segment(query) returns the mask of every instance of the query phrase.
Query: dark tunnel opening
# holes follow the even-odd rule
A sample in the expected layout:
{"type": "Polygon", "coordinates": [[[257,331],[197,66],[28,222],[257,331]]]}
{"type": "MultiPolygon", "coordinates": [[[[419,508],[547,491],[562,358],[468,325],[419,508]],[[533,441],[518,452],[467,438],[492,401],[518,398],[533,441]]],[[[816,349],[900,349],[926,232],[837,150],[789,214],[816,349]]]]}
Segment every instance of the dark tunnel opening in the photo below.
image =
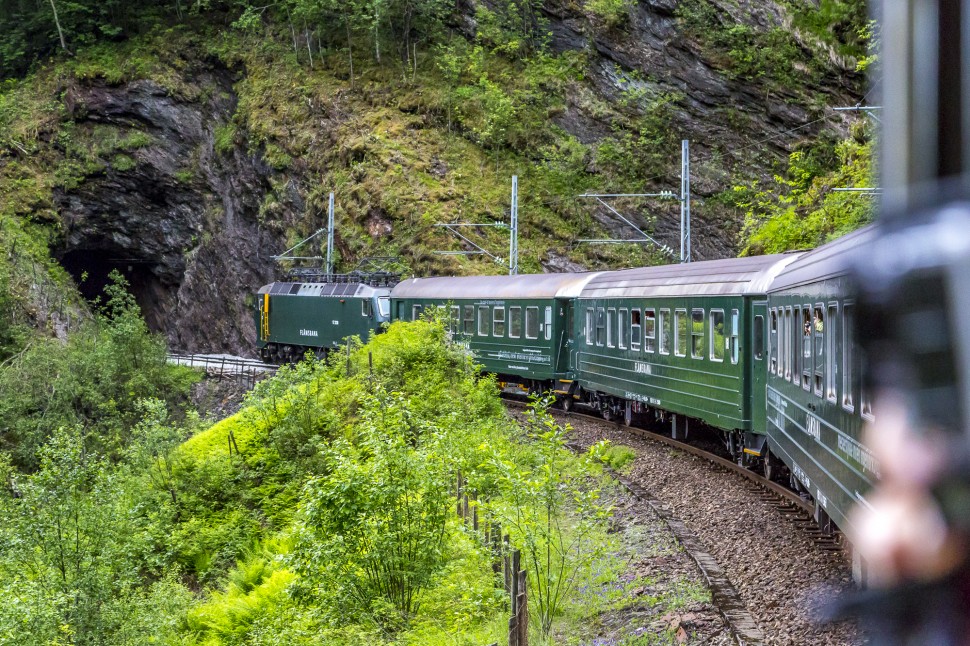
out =
{"type": "Polygon", "coordinates": [[[134,296],[150,329],[155,332],[164,332],[163,294],[168,291],[155,273],[155,263],[137,258],[121,258],[102,249],[73,249],[62,256],[60,261],[65,270],[72,276],[82,296],[91,303],[106,301],[104,290],[110,281],[109,275],[116,269],[128,282],[130,293],[134,296]]]}

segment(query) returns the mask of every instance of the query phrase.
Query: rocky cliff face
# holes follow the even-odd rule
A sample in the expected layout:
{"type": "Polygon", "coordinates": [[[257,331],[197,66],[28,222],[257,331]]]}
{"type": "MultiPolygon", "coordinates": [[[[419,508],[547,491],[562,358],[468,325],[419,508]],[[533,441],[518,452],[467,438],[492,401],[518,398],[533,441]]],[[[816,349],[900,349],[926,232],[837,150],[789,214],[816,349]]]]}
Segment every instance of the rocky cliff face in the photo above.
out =
{"type": "MultiPolygon", "coordinates": [[[[603,31],[572,3],[546,10],[552,26],[552,47],[557,51],[584,50],[591,56],[586,82],[570,95],[567,111],[555,118],[556,123],[585,143],[596,142],[610,133],[611,121],[589,109],[588,93],[616,105],[628,100],[631,91],[645,97],[674,96],[670,126],[679,139],[690,140],[691,190],[695,203],[692,220],[693,257],[698,261],[736,256],[740,222],[731,212],[703,202],[746,177],[770,176],[797,146],[814,140],[822,132],[846,134],[849,122],[830,108],[855,104],[860,100],[865,78],[855,70],[854,62],[828,52],[824,60],[803,41],[798,52],[828,69],[822,74],[813,74],[796,62],[794,67],[800,83],[776,83],[767,69],[761,78],[747,78],[724,72],[723,54],[684,31],[684,20],[677,15],[679,0],[653,0],[636,3],[625,29],[603,31]]],[[[733,25],[748,27],[754,34],[773,29],[791,30],[791,16],[776,2],[713,0],[707,3],[726,30],[733,25]]],[[[634,220],[677,251],[679,247],[679,206],[660,206],[653,218],[634,214],[634,220]]],[[[671,166],[645,183],[646,193],[661,187],[679,192],[679,169],[671,166]]],[[[616,238],[631,238],[631,230],[605,209],[597,209],[596,216],[616,238]]]]}
{"type": "Polygon", "coordinates": [[[268,169],[258,156],[236,147],[220,154],[215,148],[215,132],[230,119],[236,106],[229,72],[215,69],[192,80],[203,89],[202,100],[184,101],[153,82],[145,80],[112,87],[102,83],[71,86],[63,96],[71,117],[79,130],[105,124],[126,134],[137,131],[150,139],[118,163],[90,176],[72,190],[56,190],[55,201],[63,222],[64,235],[55,253],[89,296],[97,296],[110,270],[117,269],[128,278],[151,328],[164,331],[175,348],[187,351],[228,351],[244,353],[251,349],[255,334],[246,297],[259,285],[272,280],[272,264],[263,254],[278,245],[278,236],[265,233],[257,219],[258,206],[267,189],[268,169]]]}
{"type": "MultiPolygon", "coordinates": [[[[301,222],[301,237],[309,226],[305,202],[321,172],[344,166],[351,181],[367,155],[357,149],[368,138],[346,130],[354,105],[345,90],[334,94],[325,107],[307,97],[311,148],[337,150],[316,167],[294,158],[291,163],[269,165],[264,145],[253,145],[243,136],[219,139],[226,128],[247,127],[237,118],[238,84],[247,77],[244,69],[232,73],[219,62],[197,61],[183,74],[195,92],[182,96],[149,79],[122,83],[72,82],[62,96],[68,119],[79,132],[109,132],[123,140],[137,134],[138,145],[75,182],[55,191],[54,199],[64,230],[54,253],[91,297],[97,294],[111,268],[128,275],[151,327],[165,332],[175,349],[190,351],[251,353],[255,332],[251,317],[252,292],[273,279],[276,268],[268,256],[284,249],[288,231],[301,222]]],[[[825,115],[825,107],[856,103],[863,80],[833,55],[824,74],[814,74],[812,83],[783,85],[726,73],[717,51],[683,31],[675,0],[636,2],[623,29],[604,28],[573,4],[547,3],[546,10],[553,52],[583,51],[588,62],[582,79],[573,82],[566,93],[565,108],[549,116],[556,126],[591,148],[614,132],[618,112],[602,106],[622,105],[625,116],[645,114],[652,99],[669,96],[669,139],[691,141],[694,259],[709,259],[736,255],[739,223],[730,208],[703,200],[729,188],[737,176],[768,176],[797,145],[825,131],[841,132],[845,125],[825,115]]],[[[354,189],[361,206],[359,229],[371,238],[364,244],[338,234],[342,256],[349,259],[399,233],[400,223],[416,215],[395,213],[354,189]]],[[[736,20],[754,31],[784,27],[789,19],[776,3],[711,1],[722,21],[736,20]]],[[[632,212],[632,220],[675,250],[679,248],[679,206],[674,202],[632,212]]],[[[554,230],[539,263],[548,271],[591,268],[557,245],[554,230]]],[[[643,190],[679,189],[679,165],[673,160],[654,177],[643,177],[643,190]]],[[[630,238],[631,230],[605,208],[592,207],[593,218],[614,238],[630,238]]],[[[449,181],[451,169],[436,157],[425,172],[436,180],[449,181]]],[[[467,5],[462,28],[471,36],[476,29],[473,7],[467,5]]],[[[386,164],[405,173],[417,172],[397,153],[386,164]]],[[[415,127],[445,129],[434,117],[415,127]]],[[[414,112],[413,106],[400,105],[400,114],[414,112]]]]}

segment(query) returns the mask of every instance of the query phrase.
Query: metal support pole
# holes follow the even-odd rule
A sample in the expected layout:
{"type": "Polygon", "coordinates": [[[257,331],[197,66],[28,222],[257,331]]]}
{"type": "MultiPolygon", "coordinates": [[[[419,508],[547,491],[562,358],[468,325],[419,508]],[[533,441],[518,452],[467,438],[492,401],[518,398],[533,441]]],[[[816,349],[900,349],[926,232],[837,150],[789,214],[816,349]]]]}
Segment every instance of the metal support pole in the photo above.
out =
{"type": "Polygon", "coordinates": [[[328,226],[326,258],[326,273],[328,277],[333,275],[333,264],[332,260],[334,237],[334,194],[332,191],[329,195],[328,216],[328,226]]]}
{"type": "Polygon", "coordinates": [[[689,151],[689,140],[682,140],[682,160],[680,201],[681,199],[681,232],[680,263],[691,262],[690,203],[690,174],[689,151]]]}
{"type": "Polygon", "coordinates": [[[510,251],[509,258],[509,275],[517,275],[518,271],[518,180],[517,175],[512,175],[511,211],[510,251]]]}

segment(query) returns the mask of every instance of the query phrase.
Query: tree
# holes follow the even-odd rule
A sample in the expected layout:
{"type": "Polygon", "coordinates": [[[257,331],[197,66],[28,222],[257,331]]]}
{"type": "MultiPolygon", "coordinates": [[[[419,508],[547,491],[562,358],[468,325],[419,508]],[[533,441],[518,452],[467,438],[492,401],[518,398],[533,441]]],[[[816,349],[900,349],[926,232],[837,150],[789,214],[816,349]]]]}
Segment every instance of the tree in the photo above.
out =
{"type": "Polygon", "coordinates": [[[525,426],[534,444],[535,459],[532,464],[518,464],[496,451],[488,465],[502,497],[486,507],[496,514],[515,545],[523,552],[524,568],[529,572],[530,606],[535,608],[543,634],[549,635],[554,618],[575,591],[583,572],[606,553],[606,525],[612,509],[599,500],[600,490],[591,477],[594,472],[593,461],[603,445],[595,445],[586,456],[574,456],[566,447],[567,426],[559,426],[547,411],[551,398],[533,401],[525,426]]]}
{"type": "Polygon", "coordinates": [[[421,593],[444,562],[443,548],[446,523],[451,511],[450,475],[443,452],[437,449],[441,438],[434,428],[411,417],[409,402],[399,394],[383,392],[363,400],[355,444],[343,438],[334,441],[326,452],[328,475],[311,479],[305,487],[299,509],[298,538],[290,563],[313,592],[331,597],[348,619],[362,614],[374,616],[390,628],[400,627],[418,610],[421,593]]]}
{"type": "Polygon", "coordinates": [[[61,47],[66,53],[73,55],[73,52],[70,51],[67,46],[64,34],[58,15],[55,0],[49,0],[58,34],[61,47]]]}
{"type": "MultiPolygon", "coordinates": [[[[82,429],[78,427],[60,427],[40,452],[40,469],[33,475],[15,479],[15,490],[0,496],[0,509],[4,518],[5,539],[0,547],[0,566],[4,577],[19,581],[27,592],[11,610],[27,610],[28,629],[36,638],[49,633],[68,633],[71,643],[81,644],[96,643],[104,629],[99,611],[112,594],[112,589],[132,574],[112,555],[118,543],[128,534],[116,472],[103,460],[85,450],[82,429]]],[[[43,643],[49,639],[38,639],[33,643],[43,643]]]]}

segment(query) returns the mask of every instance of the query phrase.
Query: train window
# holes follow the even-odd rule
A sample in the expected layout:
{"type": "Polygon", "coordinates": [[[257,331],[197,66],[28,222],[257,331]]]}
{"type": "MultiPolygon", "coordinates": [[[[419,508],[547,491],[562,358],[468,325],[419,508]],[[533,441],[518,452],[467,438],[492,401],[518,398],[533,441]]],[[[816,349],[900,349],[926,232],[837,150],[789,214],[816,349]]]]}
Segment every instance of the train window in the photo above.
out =
{"type": "Polygon", "coordinates": [[[724,310],[711,310],[709,314],[709,333],[710,359],[718,362],[723,361],[725,350],[724,315],[724,310]]]}
{"type": "Polygon", "coordinates": [[[826,377],[825,396],[827,400],[833,403],[837,402],[837,384],[836,345],[837,333],[836,326],[838,319],[838,305],[832,302],[828,307],[828,311],[827,320],[829,328],[825,337],[825,373],[826,377]]]}
{"type": "Polygon", "coordinates": [[[423,310],[423,305],[412,305],[412,321],[415,321],[419,319],[423,310]]]}
{"type": "Polygon", "coordinates": [[[460,306],[450,306],[449,326],[449,330],[454,333],[460,330],[460,306]]]}
{"type": "Polygon", "coordinates": [[[782,339],[783,375],[783,379],[790,380],[792,359],[791,354],[791,324],[792,316],[791,307],[786,308],[782,308],[782,326],[780,335],[782,339]]]}
{"type": "Polygon", "coordinates": [[[641,311],[638,309],[631,310],[630,341],[632,350],[638,351],[641,345],[642,327],[641,311]]]}
{"type": "Polygon", "coordinates": [[[675,310],[674,341],[675,355],[681,357],[686,356],[688,335],[687,326],[687,311],[678,309],[680,310],[675,310]]]}
{"type": "Polygon", "coordinates": [[[670,354],[670,312],[667,308],[659,311],[658,327],[660,340],[659,341],[659,352],[663,354],[670,354]]]}
{"type": "Polygon", "coordinates": [[[738,364],[740,356],[739,335],[740,337],[740,321],[739,310],[735,309],[731,309],[731,333],[730,342],[731,360],[732,364],[738,364]]]}
{"type": "Polygon", "coordinates": [[[371,316],[373,312],[371,299],[364,299],[361,301],[362,307],[362,316],[367,317],[371,316]]]}
{"type": "Polygon", "coordinates": [[[691,352],[692,358],[699,359],[703,359],[705,350],[704,345],[704,309],[692,309],[691,334],[691,352]]]}
{"type": "Polygon", "coordinates": [[[812,347],[812,326],[811,321],[810,308],[806,306],[802,308],[802,348],[801,357],[802,379],[802,386],[806,391],[811,391],[812,347]]]}
{"type": "Polygon", "coordinates": [[[760,360],[764,358],[765,331],[764,328],[765,324],[763,315],[755,315],[753,345],[754,357],[756,360],[760,360]]]}
{"type": "Polygon", "coordinates": [[[629,342],[629,329],[627,324],[628,320],[628,309],[618,309],[618,347],[621,349],[627,349],[629,342]]]}
{"type": "Polygon", "coordinates": [[[465,335],[473,335],[475,331],[475,309],[473,305],[465,305],[464,308],[463,325],[465,335]]]}
{"type": "Polygon", "coordinates": [[[478,330],[477,332],[479,336],[489,336],[490,318],[490,308],[487,306],[479,306],[478,311],[478,330]]]}
{"type": "MultiPolygon", "coordinates": [[[[864,378],[860,383],[859,392],[859,403],[861,416],[868,421],[874,421],[874,417],[869,392],[864,378]]],[[[857,364],[860,375],[868,374],[869,363],[867,355],[861,347],[856,347],[857,364]]]]}
{"type": "Polygon", "coordinates": [[[842,333],[841,337],[842,345],[842,407],[849,412],[854,412],[853,385],[853,372],[854,346],[852,338],[852,331],[854,311],[854,304],[846,303],[843,308],[842,317],[842,333]]]}
{"type": "Polygon", "coordinates": [[[537,339],[539,335],[539,316],[538,307],[534,306],[526,307],[525,324],[525,334],[527,339],[537,339]]]}
{"type": "Polygon", "coordinates": [[[781,378],[784,374],[784,368],[786,360],[785,350],[786,344],[786,331],[784,315],[784,308],[776,308],[778,321],[777,322],[778,327],[777,340],[777,370],[776,374],[781,378]]]}
{"type": "Polygon", "coordinates": [[[594,322],[594,308],[586,308],[586,322],[585,327],[586,345],[592,345],[594,341],[594,322]]]}
{"type": "Polygon", "coordinates": [[[770,312],[769,344],[769,373],[778,374],[778,329],[777,310],[773,308],[770,312]]]}
{"type": "Polygon", "coordinates": [[[615,328],[616,312],[614,308],[610,308],[607,310],[606,333],[606,345],[611,348],[615,346],[615,328]]]}
{"type": "Polygon", "coordinates": [[[492,332],[493,336],[500,337],[505,337],[506,325],[505,317],[506,311],[504,307],[496,307],[493,309],[492,332]]]}
{"type": "Polygon", "coordinates": [[[819,397],[823,396],[824,373],[825,359],[825,317],[822,305],[817,305],[813,311],[813,319],[812,324],[814,343],[814,392],[819,397]]]}
{"type": "Polygon", "coordinates": [[[509,338],[520,338],[522,329],[522,315],[520,306],[514,306],[509,308],[509,338]]]}
{"type": "Polygon", "coordinates": [[[380,316],[384,318],[388,318],[391,312],[390,303],[390,297],[386,296],[379,296],[378,299],[378,309],[380,316]]]}
{"type": "Polygon", "coordinates": [[[645,327],[644,334],[644,351],[652,353],[655,351],[656,335],[656,319],[654,310],[644,310],[645,327]]]}
{"type": "Polygon", "coordinates": [[[790,331],[791,335],[790,342],[791,346],[790,350],[791,362],[791,380],[793,384],[798,385],[800,381],[801,354],[800,345],[803,332],[799,321],[800,315],[798,306],[789,309],[791,316],[791,326],[790,331]]]}
{"type": "Polygon", "coordinates": [[[602,346],[605,344],[605,309],[599,306],[596,310],[596,346],[602,346]]]}
{"type": "Polygon", "coordinates": [[[545,311],[545,315],[544,332],[545,340],[550,340],[552,335],[552,306],[546,306],[545,311]]]}

